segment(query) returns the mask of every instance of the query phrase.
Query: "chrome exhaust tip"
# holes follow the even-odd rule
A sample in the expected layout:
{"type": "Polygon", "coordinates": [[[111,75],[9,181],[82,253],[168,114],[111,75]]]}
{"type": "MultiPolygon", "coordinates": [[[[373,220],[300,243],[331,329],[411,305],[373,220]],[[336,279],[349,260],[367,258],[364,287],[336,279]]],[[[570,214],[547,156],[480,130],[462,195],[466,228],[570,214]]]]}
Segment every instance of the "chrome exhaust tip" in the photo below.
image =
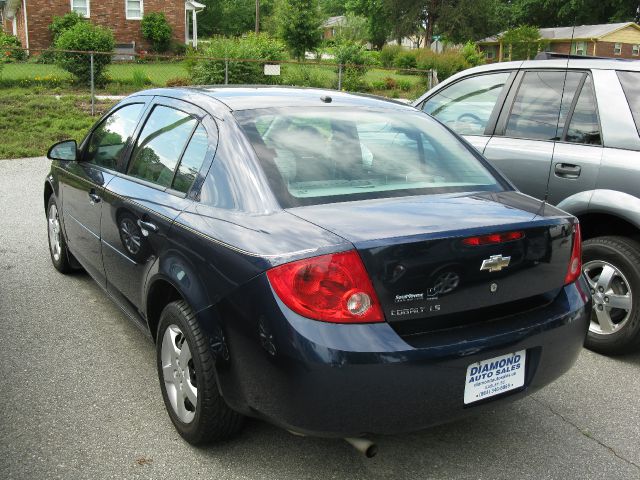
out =
{"type": "Polygon", "coordinates": [[[377,445],[370,440],[365,438],[358,438],[348,437],[344,439],[350,444],[357,450],[368,458],[372,458],[377,455],[378,451],[377,445]]]}

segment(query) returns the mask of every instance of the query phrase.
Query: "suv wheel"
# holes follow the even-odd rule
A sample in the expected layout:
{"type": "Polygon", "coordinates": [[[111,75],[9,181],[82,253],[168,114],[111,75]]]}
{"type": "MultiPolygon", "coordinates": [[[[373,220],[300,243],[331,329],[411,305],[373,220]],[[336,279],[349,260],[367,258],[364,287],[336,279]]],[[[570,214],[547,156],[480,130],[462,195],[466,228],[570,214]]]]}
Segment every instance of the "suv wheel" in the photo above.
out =
{"type": "Polygon", "coordinates": [[[624,237],[605,236],[591,239],[583,242],[583,270],[589,283],[593,300],[593,308],[589,330],[585,344],[587,348],[605,354],[620,354],[630,352],[640,346],[640,243],[624,237]]]}
{"type": "Polygon", "coordinates": [[[74,271],[73,267],[70,261],[71,254],[68,249],[60,223],[58,206],[53,194],[49,198],[47,208],[47,216],[49,248],[51,259],[54,266],[58,271],[65,274],[74,271]]]}
{"type": "Polygon", "coordinates": [[[182,437],[190,443],[196,445],[228,438],[241,429],[243,417],[228,407],[219,392],[214,371],[214,358],[204,333],[200,328],[193,312],[185,301],[176,301],[167,305],[161,314],[157,339],[157,367],[161,389],[166,408],[175,427],[182,437]]]}

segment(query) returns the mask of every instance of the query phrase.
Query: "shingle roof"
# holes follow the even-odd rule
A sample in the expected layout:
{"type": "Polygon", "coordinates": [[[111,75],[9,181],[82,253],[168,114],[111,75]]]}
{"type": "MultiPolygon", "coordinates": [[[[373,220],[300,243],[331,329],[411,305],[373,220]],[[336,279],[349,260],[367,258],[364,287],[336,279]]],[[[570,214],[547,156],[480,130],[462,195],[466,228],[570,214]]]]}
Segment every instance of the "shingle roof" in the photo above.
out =
{"type": "MultiPolygon", "coordinates": [[[[541,38],[549,40],[591,39],[592,38],[599,38],[618,30],[631,25],[639,26],[633,22],[625,22],[623,23],[617,23],[593,25],[584,25],[572,27],[563,27],[543,28],[539,29],[541,38]]],[[[480,43],[487,42],[498,42],[505,32],[502,32],[496,35],[488,37],[479,41],[480,43]]]]}
{"type": "Polygon", "coordinates": [[[334,17],[330,17],[322,24],[323,28],[327,28],[342,24],[345,21],[346,17],[344,16],[332,16],[334,17]]]}

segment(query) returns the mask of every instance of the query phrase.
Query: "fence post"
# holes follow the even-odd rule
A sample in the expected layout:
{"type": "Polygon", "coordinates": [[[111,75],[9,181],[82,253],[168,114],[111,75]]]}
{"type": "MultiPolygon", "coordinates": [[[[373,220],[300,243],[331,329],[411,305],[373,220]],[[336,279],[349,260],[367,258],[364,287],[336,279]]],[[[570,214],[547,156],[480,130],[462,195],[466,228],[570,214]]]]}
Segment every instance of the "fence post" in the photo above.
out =
{"type": "Polygon", "coordinates": [[[339,66],[338,75],[338,90],[341,90],[342,80],[342,72],[343,66],[340,62],[339,66]]]}
{"type": "Polygon", "coordinates": [[[225,58],[225,79],[224,84],[227,85],[228,85],[228,60],[229,59],[225,58]]]}
{"type": "Polygon", "coordinates": [[[94,70],[94,55],[92,52],[90,55],[90,76],[91,98],[91,115],[95,117],[95,93],[94,70]]]}

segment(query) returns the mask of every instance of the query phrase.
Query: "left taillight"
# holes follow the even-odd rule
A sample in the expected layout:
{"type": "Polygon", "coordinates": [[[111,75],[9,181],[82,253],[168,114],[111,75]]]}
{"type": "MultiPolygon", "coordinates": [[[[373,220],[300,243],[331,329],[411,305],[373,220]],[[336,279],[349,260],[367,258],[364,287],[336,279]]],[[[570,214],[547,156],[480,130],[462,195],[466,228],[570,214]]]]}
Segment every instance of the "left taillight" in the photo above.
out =
{"type": "Polygon", "coordinates": [[[573,229],[573,244],[571,256],[566,276],[565,277],[565,285],[575,282],[581,274],[582,266],[581,232],[579,223],[575,222],[573,229]]]}
{"type": "Polygon", "coordinates": [[[371,323],[384,321],[384,316],[375,291],[360,257],[355,250],[309,258],[277,266],[267,272],[268,278],[276,294],[291,310],[305,317],[326,322],[343,323],[371,323]]]}

